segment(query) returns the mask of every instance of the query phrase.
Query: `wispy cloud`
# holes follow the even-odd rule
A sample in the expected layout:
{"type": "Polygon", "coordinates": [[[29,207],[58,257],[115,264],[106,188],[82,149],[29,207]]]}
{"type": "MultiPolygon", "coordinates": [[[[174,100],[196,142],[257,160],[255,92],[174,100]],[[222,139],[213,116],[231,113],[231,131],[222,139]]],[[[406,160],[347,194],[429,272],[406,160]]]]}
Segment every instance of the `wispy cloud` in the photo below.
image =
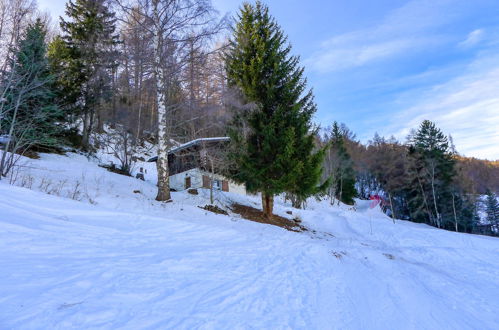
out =
{"type": "Polygon", "coordinates": [[[460,48],[469,48],[474,46],[481,42],[484,38],[484,30],[482,29],[476,29],[472,31],[471,31],[466,38],[466,39],[459,43],[460,48]]]}
{"type": "Polygon", "coordinates": [[[329,49],[316,54],[306,60],[306,65],[316,72],[324,73],[343,70],[356,67],[360,67],[372,63],[388,59],[408,51],[414,51],[428,46],[432,44],[439,44],[436,37],[431,38],[413,37],[411,38],[394,38],[372,42],[366,42],[353,38],[347,42],[342,42],[339,40],[329,40],[329,49]]]}
{"type": "MultiPolygon", "coordinates": [[[[377,131],[386,136],[394,134],[403,141],[411,128],[417,128],[423,119],[433,120],[446,134],[452,134],[458,150],[465,155],[491,159],[499,159],[499,44],[499,26],[482,13],[486,10],[494,11],[499,5],[487,0],[412,0],[401,7],[388,13],[383,20],[370,27],[334,36],[322,43],[317,51],[307,61],[306,65],[319,78],[329,81],[335,94],[342,93],[329,107],[349,108],[363,119],[349,115],[343,115],[345,121],[352,121],[363,141],[377,131]]],[[[339,116],[332,111],[330,116],[339,116]]]]}
{"type": "Polygon", "coordinates": [[[364,66],[369,64],[391,59],[409,52],[413,54],[416,52],[425,51],[441,44],[443,36],[435,32],[436,28],[446,24],[454,19],[457,13],[452,10],[452,6],[457,1],[441,0],[419,0],[409,2],[401,8],[393,11],[388,15],[377,25],[364,29],[335,36],[323,42],[319,50],[306,60],[306,65],[316,72],[326,73],[364,66]]]}
{"type": "Polygon", "coordinates": [[[465,73],[442,84],[434,86],[421,93],[407,93],[401,102],[410,104],[405,110],[400,112],[392,118],[391,122],[386,129],[391,132],[397,131],[400,138],[406,136],[410,129],[417,127],[422,120],[427,119],[434,121],[444,132],[452,134],[459,151],[466,155],[490,159],[499,159],[499,96],[497,89],[499,82],[499,56],[480,58],[469,65],[465,73]]]}

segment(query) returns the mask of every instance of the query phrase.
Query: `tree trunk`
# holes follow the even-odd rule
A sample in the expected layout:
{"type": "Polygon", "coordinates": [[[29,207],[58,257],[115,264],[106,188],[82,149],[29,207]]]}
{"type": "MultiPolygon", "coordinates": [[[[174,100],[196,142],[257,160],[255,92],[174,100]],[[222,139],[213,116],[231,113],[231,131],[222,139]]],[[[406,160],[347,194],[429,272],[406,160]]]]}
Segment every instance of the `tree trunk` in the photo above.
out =
{"type": "Polygon", "coordinates": [[[156,201],[167,201],[171,200],[169,179],[168,158],[168,137],[166,115],[165,88],[164,89],[165,80],[164,71],[161,65],[161,60],[163,41],[163,33],[159,16],[158,7],[159,0],[153,1],[154,47],[154,72],[156,83],[156,104],[158,111],[158,159],[156,163],[158,170],[158,193],[156,196],[156,201]]]}
{"type": "Polygon", "coordinates": [[[340,192],[339,196],[338,205],[339,207],[339,202],[342,201],[343,203],[343,179],[342,181],[343,175],[341,175],[340,178],[340,192]]]}
{"type": "Polygon", "coordinates": [[[440,214],[437,207],[436,197],[435,186],[434,181],[435,183],[435,166],[432,166],[432,174],[431,183],[433,198],[434,206],[436,214],[437,222],[437,227],[440,228],[440,214]]]}
{"type": "Polygon", "coordinates": [[[390,203],[391,211],[391,212],[393,223],[395,223],[395,214],[393,205],[392,200],[391,194],[390,193],[388,194],[390,203]]]}
{"type": "Polygon", "coordinates": [[[264,216],[268,219],[271,219],[273,214],[273,202],[274,204],[273,196],[272,194],[264,193],[262,193],[262,207],[264,216]]]}
{"type": "Polygon", "coordinates": [[[213,205],[214,201],[213,189],[214,175],[214,167],[212,159],[210,158],[211,171],[210,176],[210,204],[213,205]]]}
{"type": "Polygon", "coordinates": [[[424,191],[423,186],[420,179],[419,175],[417,175],[418,182],[420,187],[424,203],[425,206],[429,217],[430,223],[434,224],[433,217],[429,208],[429,207],[428,203],[426,199],[426,195],[424,191]]]}
{"type": "Polygon", "coordinates": [[[167,201],[171,200],[171,197],[169,185],[169,176],[168,167],[167,154],[167,150],[158,148],[158,158],[157,162],[158,180],[158,192],[156,198],[157,201],[167,201]],[[165,154],[166,152],[166,156],[159,156],[165,154]]]}
{"type": "Polygon", "coordinates": [[[298,197],[294,196],[294,198],[293,196],[291,200],[292,204],[292,207],[299,209],[303,208],[302,207],[302,205],[301,201],[298,197]]]}
{"type": "Polygon", "coordinates": [[[158,0],[153,1],[154,47],[154,72],[155,76],[156,98],[158,117],[158,157],[157,161],[158,179],[158,192],[156,198],[157,201],[167,201],[171,200],[169,184],[168,151],[167,117],[166,112],[165,87],[164,89],[165,79],[163,69],[161,65],[161,60],[163,39],[162,30],[158,9],[158,0]]]}
{"type": "Polygon", "coordinates": [[[452,196],[452,201],[453,209],[455,224],[455,231],[458,232],[458,224],[456,212],[455,205],[455,197],[453,193],[452,196]]]}
{"type": "Polygon", "coordinates": [[[141,137],[141,123],[142,105],[142,94],[140,94],[139,97],[138,113],[137,124],[137,129],[136,138],[139,140],[141,137]]]}
{"type": "Polygon", "coordinates": [[[89,115],[87,110],[85,110],[83,119],[83,123],[82,138],[81,145],[82,149],[86,150],[88,149],[89,139],[88,133],[89,119],[89,115]]]}
{"type": "Polygon", "coordinates": [[[103,119],[104,114],[104,110],[100,105],[96,111],[97,122],[96,129],[97,134],[98,133],[103,133],[104,131],[104,117],[103,119]]]}
{"type": "MultiPolygon", "coordinates": [[[[5,145],[3,155],[2,153],[2,158],[0,162],[0,180],[2,176],[6,176],[8,173],[8,166],[6,171],[5,167],[7,154],[9,151],[12,141],[12,137],[14,132],[14,128],[16,124],[17,117],[19,106],[20,108],[21,100],[21,93],[16,101],[16,105],[15,105],[13,117],[10,125],[7,144],[5,145]]],[[[9,152],[13,153],[11,155],[12,157],[15,152],[15,148],[9,152]]]]}

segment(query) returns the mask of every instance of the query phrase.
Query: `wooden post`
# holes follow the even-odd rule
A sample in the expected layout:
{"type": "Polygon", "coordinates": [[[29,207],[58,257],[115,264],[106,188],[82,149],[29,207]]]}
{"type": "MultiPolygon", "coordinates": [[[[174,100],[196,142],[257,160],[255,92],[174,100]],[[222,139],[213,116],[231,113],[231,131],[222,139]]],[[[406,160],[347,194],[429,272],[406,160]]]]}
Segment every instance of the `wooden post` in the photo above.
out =
{"type": "Polygon", "coordinates": [[[388,196],[389,194],[389,198],[391,210],[392,219],[394,224],[395,224],[395,214],[393,206],[391,194],[389,192],[388,196]]]}
{"type": "Polygon", "coordinates": [[[458,232],[458,225],[456,212],[455,205],[455,198],[454,194],[452,194],[453,208],[454,217],[455,223],[455,231],[458,232]]]}

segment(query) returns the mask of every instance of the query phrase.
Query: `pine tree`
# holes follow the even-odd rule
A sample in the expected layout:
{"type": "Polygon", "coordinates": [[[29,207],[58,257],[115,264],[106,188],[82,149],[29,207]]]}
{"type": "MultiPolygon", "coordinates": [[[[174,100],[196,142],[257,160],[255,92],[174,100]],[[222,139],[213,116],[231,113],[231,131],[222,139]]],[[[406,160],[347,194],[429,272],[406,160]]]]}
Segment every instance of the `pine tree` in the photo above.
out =
{"type": "Polygon", "coordinates": [[[232,178],[237,182],[244,183],[249,192],[261,192],[264,215],[271,218],[273,206],[273,195],[285,192],[295,193],[301,199],[314,192],[320,177],[320,166],[322,159],[322,152],[314,153],[314,136],[311,131],[311,116],[316,110],[311,91],[306,92],[306,81],[303,76],[303,68],[299,67],[299,58],[290,54],[291,48],[281,28],[271,16],[267,7],[258,1],[255,5],[245,3],[241,10],[226,57],[226,67],[229,85],[240,91],[245,101],[253,105],[252,110],[242,111],[236,114],[233,124],[239,129],[232,129],[230,133],[232,146],[231,156],[237,168],[232,178]]]}
{"type": "MultiPolygon", "coordinates": [[[[70,19],[61,21],[61,28],[64,33],[62,37],[66,48],[60,55],[52,53],[55,57],[52,61],[53,63],[58,60],[63,63],[59,81],[63,85],[62,88],[66,93],[67,106],[73,110],[75,114],[82,117],[83,127],[82,148],[89,149],[89,138],[93,130],[95,121],[99,119],[99,124],[102,125],[102,118],[95,118],[101,114],[96,111],[102,103],[110,97],[110,92],[112,73],[116,66],[118,37],[115,33],[115,15],[109,9],[106,1],[98,0],[70,0],[66,6],[66,16],[70,19]]],[[[61,44],[55,44],[54,47],[62,48],[61,44]]]]}
{"type": "Polygon", "coordinates": [[[453,224],[453,210],[451,189],[451,185],[453,178],[456,174],[455,167],[455,161],[450,150],[447,138],[431,121],[425,120],[411,138],[409,145],[409,162],[411,181],[410,188],[410,198],[409,202],[413,217],[423,219],[425,214],[428,218],[430,224],[440,227],[453,224]]]}
{"type": "Polygon", "coordinates": [[[332,165],[334,169],[331,172],[332,176],[332,180],[331,182],[335,198],[344,203],[350,205],[354,205],[354,197],[358,196],[355,186],[355,173],[353,167],[353,163],[350,156],[347,151],[345,145],[345,137],[337,122],[335,121],[332,126],[330,140],[331,145],[330,147],[330,151],[333,155],[332,160],[332,165]]]}

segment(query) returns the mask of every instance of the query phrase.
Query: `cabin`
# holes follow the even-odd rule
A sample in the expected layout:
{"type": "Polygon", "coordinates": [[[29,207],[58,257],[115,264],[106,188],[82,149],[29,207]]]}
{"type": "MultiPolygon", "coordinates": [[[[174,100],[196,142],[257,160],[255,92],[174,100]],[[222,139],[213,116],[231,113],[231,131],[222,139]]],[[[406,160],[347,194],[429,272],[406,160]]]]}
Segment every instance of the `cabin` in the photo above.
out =
{"type": "MultiPolygon", "coordinates": [[[[173,148],[168,152],[169,178],[169,183],[171,190],[180,191],[192,188],[205,188],[209,189],[213,184],[213,189],[218,190],[242,194],[246,194],[246,190],[244,185],[240,185],[235,183],[222,174],[224,170],[224,158],[227,145],[229,141],[229,137],[214,137],[210,138],[201,138],[194,140],[173,148]]],[[[157,161],[157,156],[150,159],[149,162],[153,162],[157,161]]]]}

